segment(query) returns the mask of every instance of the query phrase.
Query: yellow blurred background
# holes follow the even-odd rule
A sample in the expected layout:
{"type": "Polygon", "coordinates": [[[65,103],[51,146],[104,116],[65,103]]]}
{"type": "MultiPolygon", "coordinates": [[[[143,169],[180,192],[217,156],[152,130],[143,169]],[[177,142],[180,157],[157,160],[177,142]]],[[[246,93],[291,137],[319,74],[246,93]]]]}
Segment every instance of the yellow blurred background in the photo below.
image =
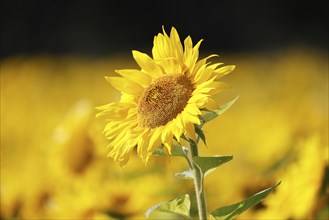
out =
{"type": "MultiPolygon", "coordinates": [[[[135,154],[123,169],[106,157],[107,142],[102,133],[105,122],[95,117],[96,107],[119,99],[120,94],[107,83],[103,76],[114,75],[114,69],[137,68],[130,54],[93,58],[82,56],[56,56],[52,55],[26,56],[10,56],[1,60],[1,187],[0,191],[1,207],[1,219],[145,219],[144,213],[151,205],[188,193],[193,195],[193,182],[176,178],[173,173],[183,171],[187,166],[183,158],[172,158],[152,157],[146,168],[135,154]]],[[[227,112],[204,127],[208,147],[200,144],[201,155],[233,155],[234,159],[216,170],[205,179],[206,194],[209,211],[221,206],[237,202],[259,191],[282,181],[280,186],[260,204],[238,217],[238,219],[328,219],[328,55],[326,51],[305,47],[294,47],[266,53],[244,53],[220,54],[220,61],[238,66],[235,71],[222,79],[232,85],[232,89],[216,96],[218,103],[223,104],[240,94],[239,99],[227,112]]]]}

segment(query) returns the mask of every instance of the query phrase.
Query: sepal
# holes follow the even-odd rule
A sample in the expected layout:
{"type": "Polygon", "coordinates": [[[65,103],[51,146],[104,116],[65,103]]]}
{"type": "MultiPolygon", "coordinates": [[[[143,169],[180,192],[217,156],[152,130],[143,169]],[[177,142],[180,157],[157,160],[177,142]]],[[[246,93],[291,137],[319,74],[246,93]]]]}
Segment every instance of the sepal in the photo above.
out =
{"type": "Polygon", "coordinates": [[[188,194],[181,196],[171,200],[169,200],[153,206],[145,213],[146,217],[151,219],[158,218],[161,216],[167,216],[167,217],[171,216],[171,218],[175,217],[181,219],[192,219],[190,216],[190,208],[191,204],[190,199],[188,194]]]}

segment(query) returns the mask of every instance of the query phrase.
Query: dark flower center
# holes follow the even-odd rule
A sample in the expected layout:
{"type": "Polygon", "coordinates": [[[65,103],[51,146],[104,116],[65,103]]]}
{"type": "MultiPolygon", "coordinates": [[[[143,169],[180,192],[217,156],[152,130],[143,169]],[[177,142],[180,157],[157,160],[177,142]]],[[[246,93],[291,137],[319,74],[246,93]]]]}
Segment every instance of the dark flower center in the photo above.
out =
{"type": "Polygon", "coordinates": [[[181,74],[172,74],[168,75],[165,75],[157,79],[151,84],[146,88],[141,97],[138,104],[138,121],[139,125],[143,127],[154,128],[165,125],[183,111],[186,106],[188,101],[192,94],[194,88],[192,83],[185,75],[181,74]]]}

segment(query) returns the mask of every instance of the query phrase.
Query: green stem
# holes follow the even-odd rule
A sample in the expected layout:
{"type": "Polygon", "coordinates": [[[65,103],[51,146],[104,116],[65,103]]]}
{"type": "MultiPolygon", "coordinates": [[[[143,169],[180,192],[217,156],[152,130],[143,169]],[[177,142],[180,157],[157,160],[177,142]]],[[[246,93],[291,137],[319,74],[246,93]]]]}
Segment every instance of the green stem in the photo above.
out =
{"type": "Polygon", "coordinates": [[[193,162],[193,157],[195,157],[199,156],[198,149],[197,145],[199,137],[198,136],[196,143],[192,140],[189,141],[190,154],[190,158],[194,175],[194,184],[195,188],[198,211],[199,219],[202,220],[206,220],[207,218],[207,211],[206,206],[205,193],[203,181],[204,177],[202,173],[200,168],[193,162]]]}

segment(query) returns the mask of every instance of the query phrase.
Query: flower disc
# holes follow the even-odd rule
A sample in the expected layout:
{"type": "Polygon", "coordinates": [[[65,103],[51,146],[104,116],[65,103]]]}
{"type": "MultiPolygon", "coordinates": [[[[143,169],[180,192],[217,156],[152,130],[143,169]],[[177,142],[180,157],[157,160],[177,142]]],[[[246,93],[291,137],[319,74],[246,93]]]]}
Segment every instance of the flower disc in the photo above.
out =
{"type": "Polygon", "coordinates": [[[165,75],[157,79],[145,89],[139,101],[138,108],[138,119],[139,125],[143,127],[154,128],[165,125],[183,111],[186,106],[188,101],[191,96],[193,89],[193,85],[189,79],[185,75],[181,74],[173,74],[169,75],[165,75]]]}

